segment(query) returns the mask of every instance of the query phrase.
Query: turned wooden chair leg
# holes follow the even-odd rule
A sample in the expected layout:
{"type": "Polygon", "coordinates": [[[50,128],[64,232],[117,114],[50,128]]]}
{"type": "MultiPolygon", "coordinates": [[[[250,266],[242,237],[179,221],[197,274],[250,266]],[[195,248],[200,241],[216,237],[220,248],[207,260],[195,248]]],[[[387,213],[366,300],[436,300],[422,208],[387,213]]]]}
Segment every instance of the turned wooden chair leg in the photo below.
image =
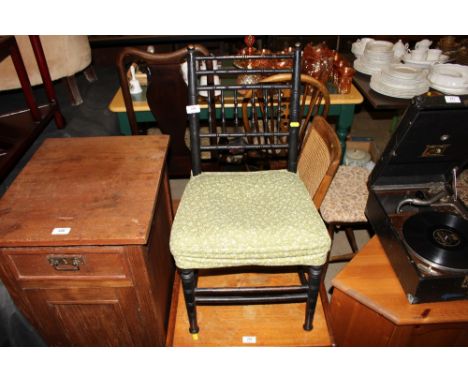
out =
{"type": "Polygon", "coordinates": [[[84,75],[87,81],[91,83],[95,81],[97,81],[98,78],[94,68],[93,65],[89,65],[83,72],[84,75]]]}
{"type": "Polygon", "coordinates": [[[194,291],[195,293],[196,282],[197,278],[195,270],[187,270],[183,269],[185,270],[180,270],[180,275],[182,283],[184,295],[185,303],[187,311],[189,322],[189,329],[190,333],[195,334],[199,332],[199,328],[197,322],[196,307],[195,296],[194,291]]]}
{"type": "Polygon", "coordinates": [[[72,105],[77,106],[83,103],[83,99],[82,98],[74,75],[71,76],[67,77],[64,78],[64,79],[66,86],[68,90],[72,105]]]}
{"type": "Polygon", "coordinates": [[[319,293],[319,289],[321,280],[322,266],[312,266],[307,268],[307,272],[308,276],[307,280],[308,286],[308,295],[306,305],[306,310],[305,321],[303,326],[304,330],[309,331],[313,329],[313,324],[312,326],[316,305],[319,293]]]}

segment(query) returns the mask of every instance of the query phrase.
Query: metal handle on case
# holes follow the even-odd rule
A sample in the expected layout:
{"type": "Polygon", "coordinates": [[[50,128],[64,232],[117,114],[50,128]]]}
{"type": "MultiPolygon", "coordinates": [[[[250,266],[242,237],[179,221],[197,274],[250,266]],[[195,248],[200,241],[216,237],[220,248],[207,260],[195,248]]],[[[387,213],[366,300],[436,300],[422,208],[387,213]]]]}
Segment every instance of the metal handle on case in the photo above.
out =
{"type": "Polygon", "coordinates": [[[84,263],[83,259],[80,257],[49,257],[48,260],[49,264],[53,266],[55,270],[60,271],[79,271],[80,269],[80,265],[84,263]]]}

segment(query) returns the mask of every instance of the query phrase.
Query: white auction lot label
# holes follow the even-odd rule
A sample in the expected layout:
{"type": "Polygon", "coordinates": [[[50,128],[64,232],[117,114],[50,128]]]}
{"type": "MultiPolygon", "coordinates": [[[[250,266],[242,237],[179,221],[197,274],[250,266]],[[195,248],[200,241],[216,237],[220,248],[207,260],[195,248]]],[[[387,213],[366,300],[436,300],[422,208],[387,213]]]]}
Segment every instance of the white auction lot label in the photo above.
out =
{"type": "Polygon", "coordinates": [[[58,228],[54,228],[51,233],[53,235],[68,235],[70,233],[71,229],[70,227],[56,227],[58,228]]]}
{"type": "Polygon", "coordinates": [[[197,103],[197,105],[188,105],[186,106],[186,110],[187,114],[191,114],[200,113],[200,107],[197,103]]]}
{"type": "Polygon", "coordinates": [[[243,336],[242,338],[242,342],[248,344],[255,344],[256,342],[256,336],[243,336]]]}
{"type": "Polygon", "coordinates": [[[460,97],[456,96],[445,96],[445,99],[446,103],[461,103],[461,101],[460,97]]]}

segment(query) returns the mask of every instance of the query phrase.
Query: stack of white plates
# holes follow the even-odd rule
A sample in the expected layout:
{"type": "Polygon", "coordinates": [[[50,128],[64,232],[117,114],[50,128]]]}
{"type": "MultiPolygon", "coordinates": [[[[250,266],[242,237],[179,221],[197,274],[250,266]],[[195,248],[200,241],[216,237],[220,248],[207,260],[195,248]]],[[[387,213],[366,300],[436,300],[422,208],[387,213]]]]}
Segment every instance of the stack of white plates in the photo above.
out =
{"type": "Polygon", "coordinates": [[[379,72],[372,75],[370,82],[370,88],[379,93],[396,98],[410,99],[418,95],[426,93],[429,89],[429,83],[427,79],[427,71],[421,68],[417,68],[403,64],[393,64],[384,68],[379,72]]]}
{"type": "Polygon", "coordinates": [[[393,43],[386,41],[370,41],[366,43],[363,54],[354,61],[354,68],[359,72],[370,75],[377,73],[386,67],[400,60],[394,56],[393,43]]]}
{"type": "Polygon", "coordinates": [[[448,61],[449,57],[449,56],[443,54],[438,58],[434,60],[416,60],[411,58],[411,55],[412,54],[408,53],[404,55],[402,59],[405,64],[418,68],[428,68],[435,64],[440,63],[444,63],[448,61]]]}
{"type": "Polygon", "coordinates": [[[430,87],[434,89],[450,95],[463,95],[468,94],[468,66],[453,64],[439,64],[431,67],[428,77],[430,87]]]}

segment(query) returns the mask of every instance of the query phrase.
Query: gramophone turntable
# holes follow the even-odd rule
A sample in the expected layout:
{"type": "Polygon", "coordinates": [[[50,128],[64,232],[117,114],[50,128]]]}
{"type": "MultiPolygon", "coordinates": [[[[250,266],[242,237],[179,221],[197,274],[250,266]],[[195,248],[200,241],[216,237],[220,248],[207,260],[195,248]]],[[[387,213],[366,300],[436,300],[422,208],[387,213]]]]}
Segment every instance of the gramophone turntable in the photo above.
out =
{"type": "Polygon", "coordinates": [[[460,196],[460,175],[468,163],[468,97],[439,96],[435,97],[416,97],[412,101],[369,179],[369,197],[366,208],[366,214],[380,240],[410,303],[464,299],[468,299],[468,208],[460,196]]]}

